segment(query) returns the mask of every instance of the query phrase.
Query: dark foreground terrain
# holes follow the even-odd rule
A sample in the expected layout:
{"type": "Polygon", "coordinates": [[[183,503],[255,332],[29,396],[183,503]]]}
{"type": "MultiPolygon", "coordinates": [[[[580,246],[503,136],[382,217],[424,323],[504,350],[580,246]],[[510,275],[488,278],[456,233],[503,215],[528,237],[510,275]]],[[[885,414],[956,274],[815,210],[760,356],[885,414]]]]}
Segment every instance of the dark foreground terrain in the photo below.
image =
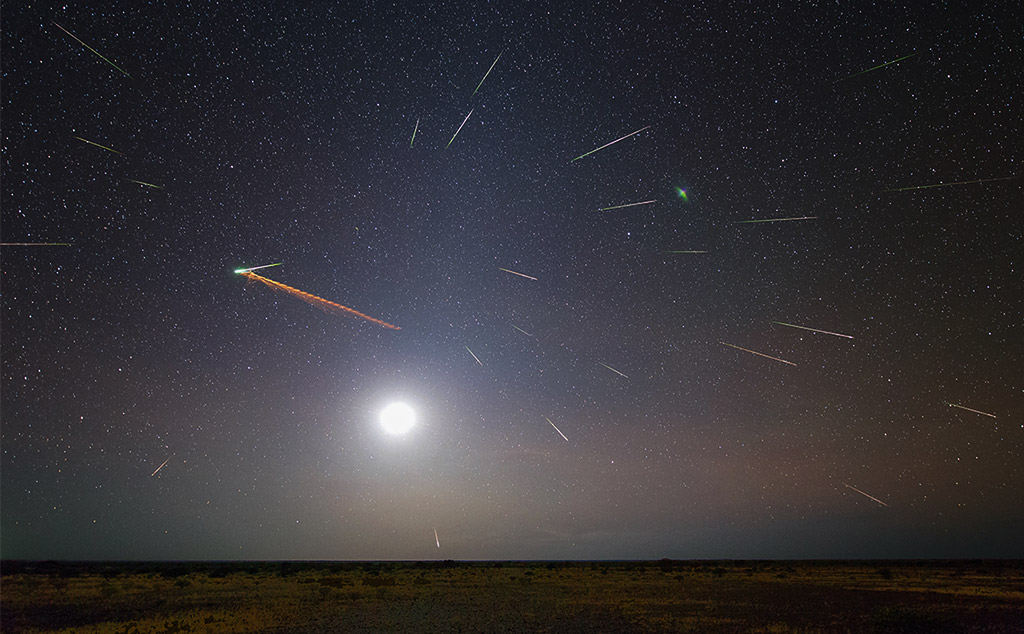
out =
{"type": "Polygon", "coordinates": [[[3,632],[151,633],[220,632],[749,632],[772,633],[850,632],[975,632],[998,633],[1024,632],[1024,561],[889,562],[661,561],[651,562],[411,562],[377,563],[293,562],[277,563],[93,563],[3,562],[0,590],[0,626],[3,632]]]}

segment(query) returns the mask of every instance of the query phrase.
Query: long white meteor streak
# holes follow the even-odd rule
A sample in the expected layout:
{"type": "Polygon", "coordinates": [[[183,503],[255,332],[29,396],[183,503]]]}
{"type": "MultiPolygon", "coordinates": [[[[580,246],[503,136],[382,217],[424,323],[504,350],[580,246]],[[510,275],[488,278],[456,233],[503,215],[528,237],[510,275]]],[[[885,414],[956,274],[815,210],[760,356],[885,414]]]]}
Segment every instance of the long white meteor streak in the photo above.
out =
{"type": "Polygon", "coordinates": [[[806,330],[818,333],[853,339],[853,337],[848,335],[802,326],[781,322],[773,321],[771,323],[784,326],[806,330]]]}
{"type": "Polygon", "coordinates": [[[510,324],[512,327],[525,335],[532,337],[533,335],[513,324],[510,324]]]}
{"type": "Polygon", "coordinates": [[[171,457],[167,457],[169,458],[163,462],[151,475],[151,477],[156,475],[169,461],[171,457]]]}
{"type": "Polygon", "coordinates": [[[617,374],[623,377],[628,379],[629,377],[621,372],[601,362],[598,362],[599,364],[600,365],[617,374]]]}
{"type": "Polygon", "coordinates": [[[795,366],[798,364],[780,358],[774,357],[758,352],[737,346],[724,342],[720,342],[721,344],[743,351],[756,355],[760,356],[783,363],[795,366]]]}
{"type": "Polygon", "coordinates": [[[473,92],[474,96],[482,85],[493,69],[497,62],[500,58],[503,51],[498,55],[473,92]]]}
{"type": "Polygon", "coordinates": [[[571,160],[570,162],[573,162],[579,159],[583,158],[623,140],[641,132],[651,127],[652,126],[648,125],[640,129],[595,149],[590,151],[571,160]]]}
{"type": "Polygon", "coordinates": [[[284,263],[273,263],[275,264],[264,265],[253,267],[241,269],[236,269],[233,273],[239,274],[243,274],[251,271],[256,270],[282,265],[284,263]]]}
{"type": "Polygon", "coordinates": [[[957,404],[950,403],[946,402],[947,405],[982,415],[994,418],[997,418],[997,416],[993,414],[970,408],[957,404]]]}
{"type": "Polygon", "coordinates": [[[888,504],[848,484],[843,483],[845,487],[849,488],[862,495],[888,508],[892,508],[888,504]]]}
{"type": "Polygon", "coordinates": [[[439,538],[438,535],[436,527],[435,529],[434,527],[435,539],[437,546],[437,548],[440,548],[439,538]]]}
{"type": "Polygon", "coordinates": [[[466,349],[476,361],[479,365],[483,365],[482,363],[477,357],[468,347],[469,346],[464,346],[466,349]]]}
{"type": "Polygon", "coordinates": [[[569,440],[555,425],[549,418],[545,416],[544,418],[548,421],[558,434],[561,435],[566,442],[569,442],[569,440]]]}
{"type": "Polygon", "coordinates": [[[511,270],[499,267],[498,268],[502,271],[516,275],[522,277],[535,281],[537,281],[538,278],[527,275],[511,270]]]}
{"type": "Polygon", "coordinates": [[[605,211],[624,208],[629,207],[650,204],[658,201],[656,200],[649,200],[647,201],[637,202],[626,204],[601,208],[598,209],[598,211],[605,211]]]}
{"type": "Polygon", "coordinates": [[[455,139],[465,124],[472,113],[474,109],[471,109],[462,123],[459,127],[446,147],[450,147],[451,144],[455,139]]]}

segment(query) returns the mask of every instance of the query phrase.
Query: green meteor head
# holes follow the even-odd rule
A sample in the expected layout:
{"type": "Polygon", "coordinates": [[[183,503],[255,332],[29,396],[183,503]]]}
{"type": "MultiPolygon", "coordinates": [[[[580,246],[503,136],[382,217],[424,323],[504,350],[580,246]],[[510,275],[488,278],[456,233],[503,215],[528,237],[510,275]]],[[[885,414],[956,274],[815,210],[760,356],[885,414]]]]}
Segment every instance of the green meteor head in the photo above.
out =
{"type": "Polygon", "coordinates": [[[684,202],[688,202],[688,196],[686,190],[679,187],[676,187],[675,189],[678,197],[682,199],[684,202]]]}
{"type": "Polygon", "coordinates": [[[247,269],[237,269],[233,272],[236,274],[241,274],[247,271],[245,270],[247,269]]]}

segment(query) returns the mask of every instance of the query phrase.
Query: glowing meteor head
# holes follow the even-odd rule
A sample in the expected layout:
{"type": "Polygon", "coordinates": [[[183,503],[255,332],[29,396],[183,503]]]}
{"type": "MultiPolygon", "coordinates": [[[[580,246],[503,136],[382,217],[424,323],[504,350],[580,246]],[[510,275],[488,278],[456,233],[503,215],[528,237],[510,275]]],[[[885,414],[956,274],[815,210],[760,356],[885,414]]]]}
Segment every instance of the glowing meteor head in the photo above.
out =
{"type": "Polygon", "coordinates": [[[677,187],[675,189],[678,197],[682,199],[684,202],[688,202],[688,196],[686,190],[681,188],[677,187]]]}

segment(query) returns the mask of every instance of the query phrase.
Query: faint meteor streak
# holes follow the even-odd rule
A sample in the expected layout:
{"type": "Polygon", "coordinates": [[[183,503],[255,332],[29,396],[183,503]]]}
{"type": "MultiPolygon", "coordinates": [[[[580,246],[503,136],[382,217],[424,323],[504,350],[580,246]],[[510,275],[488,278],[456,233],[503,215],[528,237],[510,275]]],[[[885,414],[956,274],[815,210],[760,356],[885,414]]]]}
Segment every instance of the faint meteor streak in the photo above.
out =
{"type": "Polygon", "coordinates": [[[544,417],[560,436],[567,442],[569,442],[569,440],[555,425],[548,417],[544,416],[544,417]]]}
{"type": "Polygon", "coordinates": [[[236,274],[241,274],[256,270],[268,268],[284,264],[281,262],[277,263],[241,269],[237,269],[233,272],[236,274]]]}
{"type": "Polygon", "coordinates": [[[957,404],[949,403],[945,403],[950,406],[968,411],[993,418],[997,418],[997,416],[993,414],[984,412],[957,404]]]}
{"type": "Polygon", "coordinates": [[[782,322],[772,321],[771,323],[784,326],[806,330],[818,333],[853,339],[853,337],[848,335],[827,331],[782,322]]]}
{"type": "Polygon", "coordinates": [[[123,153],[111,148],[88,140],[78,136],[74,136],[72,137],[83,142],[103,149],[123,156],[123,153]]]}
{"type": "Polygon", "coordinates": [[[480,366],[484,365],[483,364],[479,359],[468,347],[469,346],[464,346],[469,353],[480,366]]]}
{"type": "Polygon", "coordinates": [[[440,548],[439,538],[438,535],[437,530],[438,529],[434,528],[435,539],[437,547],[438,548],[440,548]]]}
{"type": "Polygon", "coordinates": [[[899,58],[850,75],[836,81],[841,81],[867,73],[884,67],[904,60],[912,57],[920,53],[916,52],[899,58]]]}
{"type": "Polygon", "coordinates": [[[664,253],[675,254],[704,254],[710,252],[705,250],[670,250],[668,251],[664,251],[664,253]]]}
{"type": "Polygon", "coordinates": [[[892,508],[888,504],[848,484],[843,483],[845,487],[849,488],[862,495],[888,508],[892,508]]]}
{"type": "Polygon", "coordinates": [[[935,188],[962,185],[974,184],[1010,180],[1017,178],[1017,176],[1004,177],[983,179],[945,183],[941,183],[926,185],[897,188],[884,190],[884,193],[899,192],[914,190],[935,188]]]}
{"type": "Polygon", "coordinates": [[[163,187],[161,186],[142,181],[137,180],[128,178],[124,179],[137,184],[138,184],[152,188],[159,189],[163,189],[163,187]]]}
{"type": "Polygon", "coordinates": [[[614,206],[607,207],[598,209],[598,211],[605,211],[623,208],[636,206],[650,204],[658,201],[656,200],[649,200],[647,201],[637,202],[626,204],[614,206]]]}
{"type": "Polygon", "coordinates": [[[0,243],[0,246],[71,246],[73,243],[0,243]]]}
{"type": "Polygon", "coordinates": [[[414,140],[417,132],[418,130],[418,126],[420,119],[418,118],[415,125],[410,142],[410,147],[413,147],[414,140]]]}
{"type": "Polygon", "coordinates": [[[791,217],[787,218],[758,219],[751,220],[738,221],[733,224],[766,223],[771,222],[796,221],[813,219],[817,219],[819,217],[791,217]]]}
{"type": "Polygon", "coordinates": [[[502,271],[516,275],[522,277],[535,281],[537,281],[538,278],[527,275],[514,271],[505,268],[497,267],[502,271]]]}
{"type": "Polygon", "coordinates": [[[513,324],[509,324],[517,330],[525,335],[532,337],[533,335],[513,324]]]}
{"type": "Polygon", "coordinates": [[[760,356],[783,363],[795,366],[798,364],[780,358],[774,357],[758,352],[737,346],[724,342],[720,342],[721,344],[743,351],[756,355],[760,356]]]}
{"type": "Polygon", "coordinates": [[[623,377],[628,379],[629,377],[621,372],[601,362],[598,362],[598,364],[615,373],[623,377]]]}
{"type": "Polygon", "coordinates": [[[489,74],[493,69],[497,62],[500,58],[503,51],[498,55],[473,92],[474,96],[486,79],[489,74]]]}
{"type": "Polygon", "coordinates": [[[570,163],[590,155],[596,152],[612,145],[641,132],[651,127],[652,126],[648,125],[636,131],[626,135],[622,137],[575,158],[570,161],[570,163]]]}
{"type": "Polygon", "coordinates": [[[71,37],[102,59],[126,76],[131,77],[128,73],[119,67],[111,61],[102,55],[66,29],[54,21],[53,24],[55,25],[71,37]]]}
{"type": "Polygon", "coordinates": [[[151,475],[151,477],[155,476],[169,461],[172,457],[168,457],[168,459],[163,462],[151,475]]]}
{"type": "Polygon", "coordinates": [[[451,144],[455,139],[465,124],[472,113],[473,109],[471,109],[462,123],[459,127],[446,147],[450,147],[451,144]]]}

